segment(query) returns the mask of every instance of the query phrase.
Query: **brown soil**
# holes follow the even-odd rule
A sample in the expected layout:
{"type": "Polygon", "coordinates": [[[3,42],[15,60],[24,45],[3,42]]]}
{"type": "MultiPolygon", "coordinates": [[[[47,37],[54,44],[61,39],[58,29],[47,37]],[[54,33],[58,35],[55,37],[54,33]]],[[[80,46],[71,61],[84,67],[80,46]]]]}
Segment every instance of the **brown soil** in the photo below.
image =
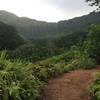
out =
{"type": "Polygon", "coordinates": [[[66,73],[63,75],[49,80],[47,84],[46,84],[43,89],[43,93],[44,99],[42,100],[87,100],[91,99],[89,97],[89,90],[88,92],[89,83],[94,79],[96,72],[100,71],[99,67],[98,69],[88,70],[82,70],[74,71],[67,73],[66,73]]]}

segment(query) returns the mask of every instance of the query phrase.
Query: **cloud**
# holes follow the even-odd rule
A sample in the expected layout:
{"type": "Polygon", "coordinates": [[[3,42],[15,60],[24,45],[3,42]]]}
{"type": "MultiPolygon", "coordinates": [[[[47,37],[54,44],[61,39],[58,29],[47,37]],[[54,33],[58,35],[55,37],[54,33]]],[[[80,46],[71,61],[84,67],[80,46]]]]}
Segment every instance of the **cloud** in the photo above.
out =
{"type": "Polygon", "coordinates": [[[39,20],[50,21],[56,21],[68,19],[78,16],[80,16],[88,13],[94,9],[90,7],[89,7],[87,3],[85,3],[85,0],[0,0],[0,10],[6,10],[13,13],[17,14],[19,16],[24,16],[35,19],[39,20]]]}
{"type": "Polygon", "coordinates": [[[44,2],[49,3],[47,4],[51,5],[56,8],[61,10],[66,16],[73,17],[83,15],[88,13],[94,10],[94,8],[93,7],[89,7],[87,3],[86,4],[85,0],[44,0],[44,2]]]}
{"type": "Polygon", "coordinates": [[[74,9],[74,10],[85,7],[88,7],[88,4],[84,1],[86,0],[43,0],[43,1],[52,5],[56,7],[60,8],[64,10],[65,8],[65,10],[68,9],[74,9]]]}

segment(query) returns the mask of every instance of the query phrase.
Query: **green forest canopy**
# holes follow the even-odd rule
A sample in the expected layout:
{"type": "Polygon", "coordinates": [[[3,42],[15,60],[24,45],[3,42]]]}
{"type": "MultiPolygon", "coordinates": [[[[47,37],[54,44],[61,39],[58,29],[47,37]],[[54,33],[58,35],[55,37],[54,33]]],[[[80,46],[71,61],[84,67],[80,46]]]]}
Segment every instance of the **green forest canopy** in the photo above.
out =
{"type": "Polygon", "coordinates": [[[2,50],[7,49],[14,49],[21,44],[22,44],[23,40],[18,34],[16,30],[13,26],[8,25],[1,22],[0,23],[0,50],[4,49],[2,50]]]}

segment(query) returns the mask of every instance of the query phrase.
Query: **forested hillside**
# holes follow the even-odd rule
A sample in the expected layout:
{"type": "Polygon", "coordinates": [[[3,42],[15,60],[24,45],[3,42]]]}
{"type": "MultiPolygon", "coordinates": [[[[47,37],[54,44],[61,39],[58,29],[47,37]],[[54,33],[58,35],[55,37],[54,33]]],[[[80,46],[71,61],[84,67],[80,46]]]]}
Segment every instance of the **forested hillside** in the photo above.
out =
{"type": "MultiPolygon", "coordinates": [[[[95,78],[95,73],[100,71],[100,34],[100,11],[96,11],[84,16],[78,17],[68,20],[60,21],[56,23],[51,23],[43,21],[39,21],[31,19],[24,17],[19,17],[13,14],[3,10],[0,13],[0,100],[45,100],[43,93],[44,94],[46,93],[50,95],[51,92],[52,96],[48,97],[45,96],[47,98],[46,100],[58,100],[54,98],[56,97],[60,100],[66,100],[67,97],[70,100],[76,98],[76,100],[89,100],[91,97],[91,100],[100,100],[100,74],[97,74],[97,78],[95,78]],[[50,78],[52,80],[53,76],[57,80],[51,82],[50,84],[48,83],[45,93],[43,92],[43,88],[50,78]],[[93,81],[91,85],[89,85],[91,80],[93,81]],[[57,76],[62,75],[60,78],[57,76]],[[64,72],[66,76],[63,76],[64,72]],[[48,86],[53,86],[49,88],[48,86]],[[56,92],[54,95],[54,90],[56,92]],[[84,99],[84,97],[87,98],[88,99],[84,99]]],[[[100,0],[85,0],[93,6],[94,5],[100,8],[100,0]]]]}
{"type": "MultiPolygon", "coordinates": [[[[15,51],[8,52],[10,50],[2,51],[0,53],[0,90],[0,95],[1,100],[25,100],[40,100],[42,99],[41,94],[42,87],[44,84],[49,78],[57,76],[62,74],[66,72],[66,73],[74,70],[83,69],[93,69],[100,59],[100,52],[99,54],[100,48],[100,34],[99,36],[100,29],[100,25],[92,25],[87,32],[86,38],[85,38],[79,43],[75,45],[70,45],[71,47],[63,53],[62,54],[51,57],[49,59],[48,55],[46,60],[45,55],[49,53],[46,53],[45,48],[41,49],[42,48],[38,45],[36,45],[40,47],[41,48],[35,47],[31,44],[25,44],[21,46],[23,47],[17,47],[15,51]],[[8,56],[13,55],[13,52],[15,52],[16,56],[18,56],[21,58],[15,58],[17,59],[8,56]],[[45,58],[45,60],[39,61],[41,56],[45,58]],[[34,52],[37,52],[36,56],[35,54],[34,56],[34,52]],[[34,60],[36,60],[38,61],[34,63],[34,60]],[[26,58],[28,59],[23,59],[26,58]],[[37,58],[38,56],[38,60],[37,58]],[[31,57],[31,61],[30,59],[31,57]]],[[[94,88],[91,91],[91,92],[94,97],[94,98],[98,98],[99,94],[98,94],[95,96],[93,95],[95,91],[93,90],[98,88],[97,86],[95,89],[96,81],[93,86],[90,88],[94,88]]],[[[98,89],[97,93],[99,91],[98,89]]]]}
{"type": "Polygon", "coordinates": [[[0,23],[0,50],[2,50],[6,49],[4,50],[8,49],[12,50],[16,48],[20,45],[24,43],[24,39],[20,37],[18,33],[14,27],[3,23],[1,21],[0,23]]]}
{"type": "Polygon", "coordinates": [[[92,24],[96,24],[100,23],[100,12],[96,12],[95,14],[95,12],[91,13],[88,15],[83,16],[71,19],[70,20],[60,21],[56,23],[51,23],[40,21],[35,20],[24,17],[19,17],[11,13],[4,11],[0,11],[0,21],[1,21],[7,24],[12,25],[15,27],[22,37],[23,36],[25,39],[30,38],[30,39],[37,38],[48,38],[52,37],[52,38],[61,36],[66,34],[66,35],[70,33],[71,32],[79,32],[86,31],[87,27],[92,24]]]}

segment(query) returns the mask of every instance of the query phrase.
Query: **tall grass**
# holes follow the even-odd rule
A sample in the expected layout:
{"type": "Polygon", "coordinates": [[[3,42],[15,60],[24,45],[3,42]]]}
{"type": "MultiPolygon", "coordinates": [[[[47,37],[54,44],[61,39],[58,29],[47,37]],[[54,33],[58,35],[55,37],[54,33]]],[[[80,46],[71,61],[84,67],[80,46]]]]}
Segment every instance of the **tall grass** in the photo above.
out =
{"type": "Polygon", "coordinates": [[[74,70],[81,68],[85,68],[82,66],[88,65],[89,67],[86,66],[86,68],[91,68],[95,65],[92,64],[94,64],[90,58],[83,56],[83,54],[81,54],[80,56],[80,52],[76,54],[76,52],[72,52],[72,51],[62,55],[56,56],[52,58],[34,64],[29,62],[20,60],[21,59],[12,60],[8,59],[7,54],[5,51],[1,53],[0,54],[0,88],[1,86],[0,90],[3,91],[0,96],[2,99],[3,100],[38,100],[36,99],[40,98],[41,90],[41,88],[46,81],[51,77],[57,76],[58,75],[69,71],[74,70]],[[79,54],[78,56],[75,55],[79,54]],[[90,63],[91,62],[93,63],[90,63]]]}

